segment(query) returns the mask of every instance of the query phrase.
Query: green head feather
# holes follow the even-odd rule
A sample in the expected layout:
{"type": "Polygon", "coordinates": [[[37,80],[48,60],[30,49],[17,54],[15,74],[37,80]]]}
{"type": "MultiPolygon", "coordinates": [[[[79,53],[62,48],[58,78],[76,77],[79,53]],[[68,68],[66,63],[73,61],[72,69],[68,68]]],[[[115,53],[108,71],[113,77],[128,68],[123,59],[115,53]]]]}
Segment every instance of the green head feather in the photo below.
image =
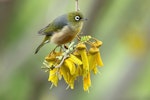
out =
{"type": "Polygon", "coordinates": [[[68,19],[69,23],[71,23],[73,25],[77,25],[81,23],[82,23],[84,18],[83,19],[83,14],[82,13],[78,11],[76,11],[68,13],[68,19]]]}

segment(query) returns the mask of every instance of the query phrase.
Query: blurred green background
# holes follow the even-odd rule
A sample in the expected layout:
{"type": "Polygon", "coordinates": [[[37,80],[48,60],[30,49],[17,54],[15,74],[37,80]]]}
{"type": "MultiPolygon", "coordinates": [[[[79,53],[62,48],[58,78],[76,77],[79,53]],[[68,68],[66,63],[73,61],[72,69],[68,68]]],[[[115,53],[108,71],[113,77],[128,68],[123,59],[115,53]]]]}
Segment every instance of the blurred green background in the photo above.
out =
{"type": "Polygon", "coordinates": [[[99,69],[102,74],[92,75],[92,85],[89,93],[83,91],[82,86],[82,80],[76,81],[74,90],[64,90],[67,86],[64,81],[60,82],[57,88],[49,89],[51,83],[47,82],[48,77],[48,73],[45,73],[41,68],[44,58],[54,46],[53,44],[45,45],[40,51],[37,55],[33,55],[36,48],[42,40],[44,36],[39,36],[37,33],[40,29],[44,27],[56,17],[65,13],[75,10],[75,0],[0,0],[0,100],[150,100],[150,51],[149,53],[150,47],[149,43],[150,33],[150,0],[79,0],[80,9],[88,19],[88,20],[85,24],[83,31],[85,34],[90,35],[97,38],[103,42],[102,48],[100,48],[103,61],[105,66],[99,69]]]}

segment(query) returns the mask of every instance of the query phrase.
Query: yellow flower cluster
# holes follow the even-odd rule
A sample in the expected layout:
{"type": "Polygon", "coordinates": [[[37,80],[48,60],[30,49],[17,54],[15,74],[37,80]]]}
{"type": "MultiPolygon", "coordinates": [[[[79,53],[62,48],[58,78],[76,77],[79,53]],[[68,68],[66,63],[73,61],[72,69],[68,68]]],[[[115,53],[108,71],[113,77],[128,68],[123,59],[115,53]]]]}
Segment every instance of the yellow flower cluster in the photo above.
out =
{"type": "Polygon", "coordinates": [[[59,85],[58,84],[58,81],[62,79],[62,77],[71,89],[74,89],[74,82],[77,78],[78,77],[82,77],[83,79],[83,87],[84,91],[88,91],[91,84],[90,73],[92,72],[95,74],[97,74],[98,70],[97,66],[103,66],[103,63],[100,54],[99,48],[102,44],[102,42],[96,39],[93,40],[95,41],[79,41],[78,44],[73,46],[71,51],[70,49],[67,53],[65,52],[59,51],[53,51],[45,58],[45,62],[44,63],[47,67],[49,72],[49,76],[48,81],[49,81],[55,86],[59,85]],[[88,50],[87,45],[91,45],[90,46],[88,50]]]}

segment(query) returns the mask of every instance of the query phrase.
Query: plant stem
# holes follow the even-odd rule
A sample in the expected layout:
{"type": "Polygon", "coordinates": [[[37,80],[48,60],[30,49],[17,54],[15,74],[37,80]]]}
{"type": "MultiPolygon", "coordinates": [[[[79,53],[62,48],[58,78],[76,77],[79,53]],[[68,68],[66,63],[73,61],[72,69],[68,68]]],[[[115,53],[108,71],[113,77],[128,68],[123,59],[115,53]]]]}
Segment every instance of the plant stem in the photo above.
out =
{"type": "Polygon", "coordinates": [[[79,8],[78,0],[75,0],[75,10],[77,11],[81,10],[79,8]]]}

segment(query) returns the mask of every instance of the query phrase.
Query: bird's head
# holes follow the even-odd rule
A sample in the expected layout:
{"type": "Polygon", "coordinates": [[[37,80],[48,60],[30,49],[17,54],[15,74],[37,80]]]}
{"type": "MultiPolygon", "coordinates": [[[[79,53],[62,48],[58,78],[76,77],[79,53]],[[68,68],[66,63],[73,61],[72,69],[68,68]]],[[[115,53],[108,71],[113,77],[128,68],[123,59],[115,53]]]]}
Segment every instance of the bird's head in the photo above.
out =
{"type": "Polygon", "coordinates": [[[76,11],[68,13],[68,18],[67,16],[68,22],[71,26],[72,25],[73,28],[78,28],[82,26],[83,25],[83,21],[86,20],[83,16],[83,14],[82,13],[78,11],[76,11]]]}

